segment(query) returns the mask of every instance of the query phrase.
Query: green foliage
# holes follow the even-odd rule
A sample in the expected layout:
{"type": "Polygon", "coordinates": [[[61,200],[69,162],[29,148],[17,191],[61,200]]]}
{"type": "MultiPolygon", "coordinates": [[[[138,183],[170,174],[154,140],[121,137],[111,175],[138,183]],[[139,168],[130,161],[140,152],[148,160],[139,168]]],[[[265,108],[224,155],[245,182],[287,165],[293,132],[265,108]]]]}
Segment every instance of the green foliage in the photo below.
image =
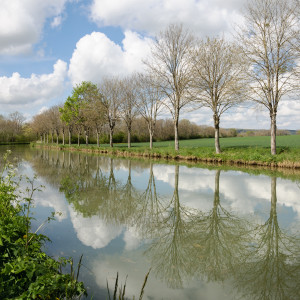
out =
{"type": "Polygon", "coordinates": [[[101,95],[96,85],[90,82],[83,81],[82,83],[73,88],[72,95],[68,97],[65,103],[63,108],[60,109],[61,114],[61,118],[68,126],[72,123],[76,125],[83,125],[88,119],[90,115],[86,112],[92,113],[89,110],[89,105],[101,97],[101,95]]]}
{"type": "MultiPolygon", "coordinates": [[[[15,173],[11,166],[7,161],[7,154],[4,158],[5,164],[0,179],[0,291],[1,299],[71,299],[87,293],[82,283],[77,281],[78,275],[74,277],[74,273],[68,274],[63,274],[60,269],[67,264],[73,264],[72,260],[63,258],[57,261],[46,255],[41,249],[42,245],[49,238],[40,234],[30,232],[31,219],[30,212],[33,199],[33,194],[38,188],[34,187],[34,180],[29,181],[30,185],[26,192],[28,194],[22,198],[17,191],[18,185],[15,181],[15,173]]],[[[45,221],[51,220],[51,217],[45,221]]]]}
{"type": "Polygon", "coordinates": [[[125,143],[126,141],[126,136],[124,132],[121,131],[119,132],[113,136],[113,142],[116,143],[125,143]]]}

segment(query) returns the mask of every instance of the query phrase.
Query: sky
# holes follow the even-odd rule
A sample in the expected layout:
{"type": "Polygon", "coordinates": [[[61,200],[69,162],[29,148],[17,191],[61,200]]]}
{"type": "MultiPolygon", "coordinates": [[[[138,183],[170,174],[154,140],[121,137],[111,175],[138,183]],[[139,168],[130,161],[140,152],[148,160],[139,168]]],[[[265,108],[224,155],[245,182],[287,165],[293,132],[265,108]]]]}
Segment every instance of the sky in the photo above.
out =
{"type": "MultiPolygon", "coordinates": [[[[144,69],[142,61],[149,53],[149,46],[153,37],[171,23],[181,23],[199,37],[225,36],[231,39],[235,28],[243,19],[242,10],[246,0],[150,0],[144,1],[136,0],[0,0],[0,114],[5,115],[17,111],[21,112],[28,120],[36,114],[54,105],[63,103],[71,92],[73,86],[83,81],[99,83],[104,76],[116,75],[124,76],[144,69]]],[[[270,127],[269,114],[264,108],[247,106],[237,108],[223,115],[221,119],[221,128],[241,128],[266,129],[270,127]]],[[[300,100],[286,101],[280,104],[277,123],[279,129],[300,129],[300,100]]],[[[203,108],[195,111],[184,110],[180,116],[200,125],[213,125],[211,110],[203,108]]],[[[171,114],[165,113],[160,118],[171,118],[171,114]]]]}

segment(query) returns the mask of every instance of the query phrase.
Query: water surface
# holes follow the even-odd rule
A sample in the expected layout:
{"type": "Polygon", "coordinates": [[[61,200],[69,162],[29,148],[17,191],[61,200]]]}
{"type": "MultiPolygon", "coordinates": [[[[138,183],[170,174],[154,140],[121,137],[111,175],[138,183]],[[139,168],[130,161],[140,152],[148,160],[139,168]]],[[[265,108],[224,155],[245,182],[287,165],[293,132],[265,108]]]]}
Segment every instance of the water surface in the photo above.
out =
{"type": "Polygon", "coordinates": [[[93,294],[93,299],[107,299],[106,279],[112,288],[117,272],[123,284],[127,275],[126,296],[138,295],[145,276],[151,266],[151,272],[145,291],[144,299],[202,299],[206,300],[225,299],[300,299],[300,253],[299,230],[300,218],[299,179],[297,175],[277,177],[279,173],[231,170],[211,167],[207,168],[190,167],[182,165],[157,163],[149,160],[130,160],[105,156],[94,156],[81,153],[51,151],[26,147],[14,147],[13,153],[19,166],[19,172],[30,177],[37,173],[36,185],[45,185],[44,191],[35,195],[34,229],[53,212],[59,213],[54,221],[47,225],[43,232],[53,241],[46,245],[46,252],[52,256],[72,256],[76,261],[83,253],[83,265],[80,276],[89,290],[89,299],[93,294]]]}

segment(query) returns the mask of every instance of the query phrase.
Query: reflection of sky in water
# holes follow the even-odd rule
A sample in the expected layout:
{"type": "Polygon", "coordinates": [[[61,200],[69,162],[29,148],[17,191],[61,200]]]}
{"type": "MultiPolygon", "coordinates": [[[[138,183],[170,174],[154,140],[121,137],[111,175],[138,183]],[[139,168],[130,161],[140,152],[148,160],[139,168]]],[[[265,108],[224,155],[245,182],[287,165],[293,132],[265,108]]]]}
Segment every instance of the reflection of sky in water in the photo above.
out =
{"type": "MultiPolygon", "coordinates": [[[[60,255],[73,256],[76,261],[83,252],[85,266],[82,270],[81,278],[86,280],[87,284],[97,295],[93,299],[106,299],[106,277],[112,287],[112,280],[118,271],[122,280],[128,275],[127,291],[129,296],[133,293],[137,296],[151,263],[145,252],[150,247],[152,242],[150,238],[145,237],[139,228],[140,224],[131,220],[138,217],[138,212],[133,213],[124,224],[116,224],[116,220],[110,220],[103,216],[102,205],[90,218],[75,210],[73,204],[69,205],[63,192],[59,191],[60,185],[64,175],[57,165],[70,165],[72,170],[78,161],[87,162],[82,154],[82,158],[77,154],[46,152],[42,155],[40,151],[27,149],[21,165],[20,172],[31,177],[37,172],[38,178],[35,185],[45,185],[44,192],[35,194],[35,219],[33,229],[50,215],[50,211],[61,212],[61,216],[57,217],[58,221],[49,223],[43,231],[54,242],[46,245],[50,254],[56,256],[60,255]],[[46,166],[39,167],[41,157],[46,166]],[[55,172],[50,172],[52,167],[55,172]]],[[[241,218],[252,219],[260,219],[261,224],[269,218],[271,199],[271,178],[265,175],[252,175],[239,171],[221,171],[219,184],[220,198],[220,204],[227,211],[241,218]]],[[[186,208],[199,210],[206,214],[212,210],[214,201],[216,170],[201,169],[194,167],[179,166],[179,179],[178,188],[180,205],[186,208]]],[[[193,278],[183,279],[185,289],[174,289],[166,287],[163,279],[153,270],[146,288],[146,295],[151,295],[152,299],[233,299],[231,283],[221,284],[193,278]]],[[[296,183],[286,179],[277,178],[277,211],[280,228],[299,228],[300,212],[299,189],[296,183]]],[[[113,162],[114,170],[113,175],[120,186],[124,186],[128,181],[129,168],[131,168],[131,184],[140,195],[145,191],[148,185],[150,162],[129,161],[115,158],[113,162]]],[[[157,195],[162,205],[168,206],[168,203],[172,198],[175,187],[175,177],[176,167],[173,165],[153,164],[153,171],[157,195]]],[[[107,157],[100,157],[97,162],[105,176],[109,177],[111,159],[107,157]]],[[[88,156],[87,160],[90,165],[91,173],[95,177],[96,157],[88,156]]],[[[144,222],[141,217],[138,222],[144,222]]],[[[122,204],[118,207],[122,211],[122,204]]]]}

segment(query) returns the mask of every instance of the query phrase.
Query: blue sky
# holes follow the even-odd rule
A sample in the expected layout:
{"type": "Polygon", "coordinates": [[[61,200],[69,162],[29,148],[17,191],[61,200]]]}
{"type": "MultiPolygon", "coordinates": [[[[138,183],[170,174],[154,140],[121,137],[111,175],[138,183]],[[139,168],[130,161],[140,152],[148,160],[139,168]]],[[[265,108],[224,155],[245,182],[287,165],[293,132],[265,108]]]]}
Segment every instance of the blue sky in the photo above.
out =
{"type": "MultiPolygon", "coordinates": [[[[135,0],[0,0],[0,109],[3,116],[15,111],[23,113],[28,120],[35,114],[55,104],[62,103],[71,92],[72,86],[84,80],[90,80],[98,84],[103,76],[116,75],[123,76],[143,69],[142,59],[148,55],[151,38],[170,23],[181,22],[199,37],[222,35],[230,38],[235,25],[242,21],[241,10],[246,0],[149,0],[145,1],[135,0]]],[[[221,120],[221,127],[252,128],[269,128],[269,114],[263,109],[255,107],[244,107],[227,114],[221,120]]],[[[300,129],[300,101],[287,101],[280,106],[278,117],[278,128],[300,129]]],[[[187,118],[199,124],[212,125],[212,118],[210,110],[201,109],[195,112],[184,112],[181,118],[187,118]]],[[[162,117],[171,117],[167,113],[162,117]]]]}

